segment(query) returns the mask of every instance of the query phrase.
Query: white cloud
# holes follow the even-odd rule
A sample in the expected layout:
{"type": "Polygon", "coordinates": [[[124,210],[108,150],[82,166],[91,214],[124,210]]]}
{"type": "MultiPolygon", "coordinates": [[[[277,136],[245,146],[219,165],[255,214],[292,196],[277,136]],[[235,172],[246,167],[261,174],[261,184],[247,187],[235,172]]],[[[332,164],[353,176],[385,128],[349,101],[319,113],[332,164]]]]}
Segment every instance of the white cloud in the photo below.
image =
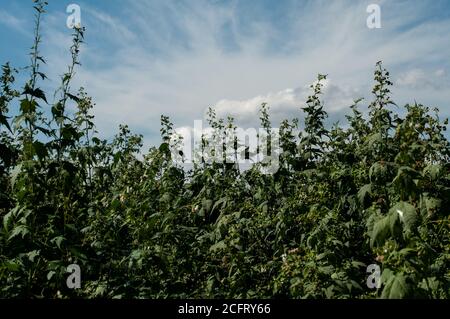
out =
{"type": "Polygon", "coordinates": [[[442,77],[446,75],[448,73],[443,69],[438,69],[440,70],[436,70],[434,74],[436,75],[434,76],[441,77],[442,77]]]}
{"type": "Polygon", "coordinates": [[[438,90],[446,87],[448,88],[450,83],[447,77],[444,69],[439,69],[435,71],[429,71],[422,69],[413,69],[408,71],[401,74],[398,78],[396,84],[401,87],[404,87],[416,90],[423,90],[430,89],[438,90]]]}
{"type": "Polygon", "coordinates": [[[23,34],[28,34],[27,30],[25,28],[25,21],[3,10],[0,10],[0,24],[3,24],[23,34]]]}
{"type": "MultiPolygon", "coordinates": [[[[292,89],[287,89],[272,93],[257,96],[249,99],[241,100],[229,100],[225,99],[220,101],[215,105],[218,115],[223,118],[229,115],[235,118],[241,125],[252,127],[258,127],[259,123],[259,111],[263,102],[269,104],[271,118],[273,122],[272,124],[276,126],[284,119],[295,117],[302,118],[302,113],[301,108],[305,107],[307,98],[312,92],[309,85],[292,89]]],[[[321,98],[324,103],[325,110],[331,114],[337,112],[347,109],[357,98],[361,97],[361,93],[354,89],[344,88],[338,86],[328,79],[324,81],[323,94],[321,98]]]]}

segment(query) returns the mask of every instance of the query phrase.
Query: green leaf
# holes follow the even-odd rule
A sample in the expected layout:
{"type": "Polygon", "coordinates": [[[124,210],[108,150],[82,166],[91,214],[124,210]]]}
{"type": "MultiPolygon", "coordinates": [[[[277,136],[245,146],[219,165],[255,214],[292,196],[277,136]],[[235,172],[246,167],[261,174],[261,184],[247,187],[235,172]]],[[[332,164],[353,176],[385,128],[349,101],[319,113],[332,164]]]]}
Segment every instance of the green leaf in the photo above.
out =
{"type": "Polygon", "coordinates": [[[56,104],[52,106],[51,110],[52,114],[55,118],[59,118],[63,116],[64,110],[63,106],[61,102],[57,102],[56,104]]]}
{"type": "Polygon", "coordinates": [[[45,80],[47,77],[44,73],[40,72],[35,72],[43,79],[41,80],[45,80]]]}
{"type": "Polygon", "coordinates": [[[386,163],[376,162],[370,167],[369,172],[369,177],[371,182],[382,182],[386,181],[388,173],[388,168],[386,163]]]}
{"type": "Polygon", "coordinates": [[[387,238],[389,236],[391,227],[390,228],[391,221],[389,216],[386,216],[382,218],[375,222],[370,238],[370,243],[371,247],[384,245],[383,244],[387,238]]]}
{"type": "Polygon", "coordinates": [[[371,191],[372,189],[371,184],[365,184],[358,192],[357,197],[361,205],[364,205],[371,195],[371,191]]]}
{"type": "Polygon", "coordinates": [[[390,213],[387,217],[389,221],[390,235],[393,236],[394,236],[398,233],[397,230],[401,230],[399,228],[400,219],[399,215],[394,213],[390,213]]]}
{"type": "Polygon", "coordinates": [[[223,250],[227,247],[224,241],[222,240],[215,244],[210,247],[210,251],[213,252],[214,252],[218,251],[223,250]]]}
{"type": "Polygon", "coordinates": [[[15,167],[14,168],[11,173],[11,185],[13,188],[15,184],[18,177],[22,170],[22,163],[21,163],[15,167]]]}
{"type": "Polygon", "coordinates": [[[56,274],[56,272],[52,270],[53,271],[49,271],[47,275],[47,280],[49,280],[50,281],[52,277],[56,274]]]}
{"type": "Polygon", "coordinates": [[[437,212],[441,208],[442,204],[442,200],[434,197],[426,197],[424,198],[426,210],[428,216],[431,216],[437,212]]]}
{"type": "Polygon", "coordinates": [[[390,210],[392,214],[398,214],[399,217],[403,224],[405,229],[411,231],[415,225],[417,221],[418,216],[416,212],[416,210],[414,206],[406,202],[401,201],[403,202],[399,202],[393,207],[390,210]]]}
{"type": "Polygon", "coordinates": [[[22,238],[23,239],[29,232],[29,231],[26,225],[20,225],[18,226],[17,226],[13,229],[11,234],[8,239],[9,240],[10,240],[20,235],[22,238]]]}
{"type": "Polygon", "coordinates": [[[371,149],[375,143],[381,143],[383,141],[381,133],[374,133],[368,136],[367,135],[366,142],[367,144],[371,149]]]}
{"type": "Polygon", "coordinates": [[[107,284],[103,283],[99,285],[96,289],[94,293],[94,296],[99,297],[104,296],[104,295],[107,291],[107,284]]]}
{"type": "Polygon", "coordinates": [[[46,147],[43,143],[39,141],[35,141],[34,143],[33,141],[33,147],[36,154],[40,160],[43,160],[48,154],[47,148],[46,147]]]}
{"type": "Polygon", "coordinates": [[[409,297],[411,294],[411,286],[407,282],[407,277],[403,273],[399,273],[394,276],[390,277],[382,293],[381,298],[394,299],[401,299],[409,297]]]}
{"type": "Polygon", "coordinates": [[[9,260],[8,260],[1,264],[1,266],[6,268],[8,270],[14,272],[16,272],[20,270],[21,265],[17,262],[9,260]]]}
{"type": "Polygon", "coordinates": [[[46,64],[46,63],[45,59],[41,56],[36,56],[36,59],[40,61],[45,64],[46,64]]]}
{"type": "Polygon", "coordinates": [[[67,96],[74,101],[78,103],[80,100],[81,99],[76,96],[69,93],[67,93],[67,96]]]}
{"type": "Polygon", "coordinates": [[[426,166],[423,171],[423,175],[428,177],[433,181],[435,181],[439,179],[441,175],[442,170],[442,166],[441,165],[431,164],[427,166],[426,166]]]}
{"type": "Polygon", "coordinates": [[[211,212],[213,212],[220,204],[222,210],[224,206],[226,206],[228,198],[226,197],[224,197],[215,202],[213,206],[212,207],[211,212]]]}
{"type": "Polygon", "coordinates": [[[365,263],[357,261],[353,261],[351,262],[353,267],[357,268],[364,267],[364,269],[367,265],[365,263]]]}
{"type": "Polygon", "coordinates": [[[329,266],[322,266],[318,268],[318,272],[322,273],[326,275],[331,275],[335,270],[335,268],[331,265],[327,265],[329,266]]]}
{"type": "Polygon", "coordinates": [[[12,134],[12,130],[8,122],[8,117],[4,116],[5,115],[0,114],[0,124],[3,124],[12,134]]]}
{"type": "Polygon", "coordinates": [[[6,231],[9,231],[10,226],[14,225],[13,224],[13,219],[21,215],[24,210],[24,208],[19,206],[16,206],[6,214],[3,218],[3,226],[6,231]]]}
{"type": "Polygon", "coordinates": [[[13,210],[10,210],[3,218],[3,227],[7,232],[12,221],[13,215],[13,210]]]}
{"type": "Polygon", "coordinates": [[[53,243],[60,249],[61,249],[61,246],[62,242],[66,239],[62,236],[58,236],[54,238],[50,241],[53,243]]]}
{"type": "Polygon", "coordinates": [[[25,114],[34,113],[36,110],[37,105],[36,101],[33,100],[33,101],[26,99],[24,99],[20,101],[20,109],[22,113],[27,113],[25,114]]]}
{"type": "Polygon", "coordinates": [[[166,154],[170,151],[169,148],[169,144],[167,143],[162,143],[159,148],[159,151],[166,154]]]}
{"type": "Polygon", "coordinates": [[[396,189],[404,198],[413,195],[417,193],[417,186],[414,180],[421,177],[420,173],[409,167],[404,166],[399,168],[396,176],[392,182],[396,189]]]}
{"type": "Polygon", "coordinates": [[[40,250],[34,250],[32,251],[27,253],[27,255],[28,259],[32,262],[34,262],[35,258],[40,255],[40,250]]]}
{"type": "Polygon", "coordinates": [[[206,211],[204,212],[209,213],[211,211],[213,204],[213,200],[209,199],[206,199],[202,200],[202,208],[206,211]]]}
{"type": "Polygon", "coordinates": [[[37,88],[33,90],[31,87],[27,86],[22,94],[27,94],[32,96],[36,98],[42,99],[43,100],[48,104],[45,94],[40,88],[37,88]]]}

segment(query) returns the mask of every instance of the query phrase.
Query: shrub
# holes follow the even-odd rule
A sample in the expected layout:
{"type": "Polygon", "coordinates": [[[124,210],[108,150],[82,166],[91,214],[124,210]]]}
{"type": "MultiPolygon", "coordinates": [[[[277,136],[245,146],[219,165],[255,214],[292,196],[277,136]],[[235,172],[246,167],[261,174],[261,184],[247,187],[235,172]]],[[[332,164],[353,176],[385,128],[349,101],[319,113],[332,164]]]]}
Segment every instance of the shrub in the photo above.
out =
{"type": "MultiPolygon", "coordinates": [[[[56,100],[50,102],[39,85],[46,77],[38,66],[46,60],[39,54],[40,35],[39,24],[46,4],[35,0],[37,29],[31,54],[30,77],[20,90],[15,89],[15,69],[6,63],[2,69],[0,99],[0,283],[0,296],[6,298],[30,297],[35,298],[266,298],[277,297],[300,298],[450,298],[449,250],[450,148],[444,133],[447,123],[439,120],[438,111],[419,104],[405,105],[403,118],[392,111],[390,74],[378,62],[375,71],[374,100],[369,105],[367,120],[358,107],[359,100],[352,106],[347,128],[324,126],[326,116],[321,99],[323,74],[319,76],[308,99],[303,128],[297,119],[282,121],[280,133],[281,148],[280,169],[273,175],[263,174],[258,164],[243,172],[235,165],[201,162],[188,171],[173,163],[169,149],[174,134],[169,117],[162,117],[162,144],[141,155],[142,136],[132,134],[125,125],[111,141],[98,138],[91,113],[93,103],[85,90],[71,91],[70,84],[79,61],[79,48],[83,41],[84,29],[74,29],[71,51],[72,63],[62,77],[56,100]],[[68,290],[66,267],[76,262],[82,271],[82,289],[68,290]],[[382,269],[382,288],[373,290],[368,288],[366,266],[377,263],[382,269]],[[74,113],[67,112],[70,104],[77,106],[74,113]],[[300,125],[302,133],[294,135],[300,125]]],[[[210,124],[222,132],[226,124],[233,128],[233,119],[218,119],[211,109],[210,124]]],[[[261,110],[261,126],[271,133],[268,107],[264,104],[261,110]]]]}

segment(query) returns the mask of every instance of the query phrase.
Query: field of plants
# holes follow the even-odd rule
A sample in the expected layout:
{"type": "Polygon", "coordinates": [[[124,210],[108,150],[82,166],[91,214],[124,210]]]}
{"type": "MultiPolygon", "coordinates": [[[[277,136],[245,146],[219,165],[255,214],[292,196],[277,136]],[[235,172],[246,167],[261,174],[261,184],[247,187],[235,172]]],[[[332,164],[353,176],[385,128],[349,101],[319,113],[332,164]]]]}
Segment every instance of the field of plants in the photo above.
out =
{"type": "MultiPolygon", "coordinates": [[[[262,174],[263,162],[244,171],[232,164],[197,162],[189,172],[172,161],[171,145],[174,128],[168,117],[161,117],[161,145],[141,153],[142,136],[132,134],[127,126],[122,126],[113,140],[102,140],[96,131],[92,114],[93,102],[84,89],[72,90],[71,83],[78,65],[84,29],[74,29],[73,43],[69,51],[73,61],[63,73],[56,94],[40,89],[47,78],[41,67],[46,61],[39,51],[41,41],[40,22],[45,16],[45,2],[35,0],[36,24],[28,80],[23,84],[16,83],[17,70],[7,63],[2,66],[0,99],[0,298],[450,298],[450,144],[444,132],[449,121],[440,119],[438,110],[416,103],[399,107],[390,99],[392,84],[389,72],[378,62],[374,74],[373,98],[364,108],[359,100],[348,110],[347,123],[328,127],[324,123],[326,116],[322,99],[323,75],[312,85],[306,108],[297,110],[304,120],[285,120],[280,125],[280,167],[275,174],[262,174]],[[69,289],[67,265],[78,264],[81,270],[81,289],[69,289]],[[381,288],[369,287],[367,267],[374,264],[381,268],[381,288]]],[[[235,127],[232,119],[219,119],[211,109],[208,123],[219,132],[235,127]]],[[[261,107],[261,125],[270,135],[271,129],[268,106],[261,107]]]]}

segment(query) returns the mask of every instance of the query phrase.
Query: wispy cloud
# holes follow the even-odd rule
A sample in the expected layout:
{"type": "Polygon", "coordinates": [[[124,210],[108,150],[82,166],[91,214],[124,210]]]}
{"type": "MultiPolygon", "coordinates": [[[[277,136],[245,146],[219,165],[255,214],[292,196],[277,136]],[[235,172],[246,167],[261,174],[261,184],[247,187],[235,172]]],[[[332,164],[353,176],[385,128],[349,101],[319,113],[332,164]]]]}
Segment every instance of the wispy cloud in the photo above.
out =
{"type": "Polygon", "coordinates": [[[10,13],[4,10],[0,10],[0,24],[2,24],[5,26],[10,28],[23,34],[28,34],[28,32],[25,27],[26,23],[26,21],[17,17],[10,13]]]}
{"type": "MultiPolygon", "coordinates": [[[[373,68],[376,61],[383,59],[400,88],[394,88],[395,98],[401,103],[413,100],[417,94],[416,81],[422,88],[421,96],[429,102],[439,104],[447,103],[448,93],[435,91],[435,82],[447,78],[432,72],[449,69],[450,45],[444,40],[450,31],[450,20],[426,18],[427,3],[403,1],[381,1],[383,29],[371,30],[366,27],[366,5],[370,2],[326,1],[284,1],[265,9],[256,2],[228,1],[204,1],[130,1],[118,11],[101,9],[90,3],[82,5],[84,23],[87,27],[86,46],[82,53],[83,67],[79,70],[76,84],[85,86],[97,101],[96,112],[98,126],[108,135],[112,134],[119,123],[129,123],[132,128],[145,134],[153,144],[157,138],[160,113],[170,115],[178,126],[192,125],[194,120],[202,117],[209,106],[216,106],[221,114],[233,114],[249,125],[257,125],[259,103],[268,102],[275,118],[296,117],[307,93],[306,87],[314,80],[317,73],[328,73],[331,79],[325,97],[328,110],[337,117],[353,99],[368,95],[372,81],[373,68]],[[430,74],[432,83],[423,82],[430,74]]],[[[61,26],[64,16],[58,17],[48,23],[47,35],[54,40],[47,51],[53,63],[48,71],[60,74],[68,57],[62,39],[70,41],[69,32],[61,26]]]]}
{"type": "Polygon", "coordinates": [[[446,89],[450,89],[450,80],[445,69],[439,69],[434,71],[430,70],[427,71],[422,69],[413,69],[408,71],[401,74],[398,78],[396,82],[399,86],[405,87],[416,90],[424,90],[433,89],[438,90],[446,88],[446,89]]]}

